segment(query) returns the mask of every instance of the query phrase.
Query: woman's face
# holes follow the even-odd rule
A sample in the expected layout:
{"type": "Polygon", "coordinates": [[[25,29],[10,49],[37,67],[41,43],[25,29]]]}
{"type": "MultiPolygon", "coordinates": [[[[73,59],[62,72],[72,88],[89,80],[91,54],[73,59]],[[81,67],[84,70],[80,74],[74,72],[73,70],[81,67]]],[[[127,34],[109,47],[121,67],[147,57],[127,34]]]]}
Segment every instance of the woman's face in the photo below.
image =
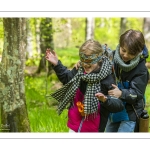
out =
{"type": "Polygon", "coordinates": [[[131,60],[135,57],[137,56],[135,55],[130,54],[128,49],[125,47],[120,47],[120,55],[123,61],[126,62],[130,61],[131,60]]]}
{"type": "Polygon", "coordinates": [[[91,51],[87,50],[85,51],[84,52],[85,57],[86,55],[86,60],[82,59],[80,59],[80,63],[86,73],[90,73],[95,70],[96,70],[100,67],[98,63],[99,62],[97,62],[93,64],[89,63],[93,60],[90,59],[91,53],[91,51]]]}

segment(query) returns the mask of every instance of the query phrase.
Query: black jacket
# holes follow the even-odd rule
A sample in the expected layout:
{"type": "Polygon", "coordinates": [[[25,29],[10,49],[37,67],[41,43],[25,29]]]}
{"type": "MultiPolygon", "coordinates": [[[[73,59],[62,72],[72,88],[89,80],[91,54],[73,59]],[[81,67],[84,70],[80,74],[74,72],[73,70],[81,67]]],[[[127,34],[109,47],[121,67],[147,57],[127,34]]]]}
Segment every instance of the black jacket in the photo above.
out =
{"type": "Polygon", "coordinates": [[[126,108],[130,121],[137,121],[136,125],[135,132],[138,132],[138,119],[135,112],[133,108],[134,107],[139,117],[140,117],[141,114],[144,108],[144,96],[146,88],[149,78],[149,73],[147,68],[145,65],[145,59],[143,58],[141,58],[139,63],[135,68],[128,72],[123,71],[123,69],[121,72],[119,66],[115,63],[114,62],[114,67],[116,75],[116,76],[118,79],[121,78],[121,81],[124,82],[128,81],[129,83],[129,89],[122,89],[122,93],[121,97],[120,97],[122,101],[126,102],[126,108]]]}
{"type": "MultiPolygon", "coordinates": [[[[100,113],[101,117],[101,121],[100,125],[99,132],[104,132],[105,128],[108,118],[110,112],[115,112],[122,111],[124,107],[124,106],[121,100],[108,96],[108,100],[103,103],[101,103],[100,113]]],[[[68,70],[65,66],[64,67],[60,61],[58,61],[58,65],[54,67],[53,68],[56,73],[57,76],[60,81],[64,84],[68,83],[76,74],[77,72],[76,68],[71,69],[73,70],[68,70]]],[[[112,88],[111,84],[115,84],[115,81],[112,75],[110,75],[101,81],[101,87],[102,91],[101,92],[106,95],[108,94],[108,90],[112,89],[112,88]]],[[[83,94],[85,94],[87,83],[85,81],[81,81],[80,86],[81,87],[79,87],[83,94]]]]}

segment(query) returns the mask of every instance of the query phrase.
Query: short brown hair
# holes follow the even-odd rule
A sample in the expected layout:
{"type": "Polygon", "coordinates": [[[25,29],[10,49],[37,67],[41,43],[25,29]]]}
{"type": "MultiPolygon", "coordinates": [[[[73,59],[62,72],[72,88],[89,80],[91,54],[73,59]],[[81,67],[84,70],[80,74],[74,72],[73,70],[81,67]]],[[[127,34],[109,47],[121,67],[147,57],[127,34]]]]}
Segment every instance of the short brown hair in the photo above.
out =
{"type": "Polygon", "coordinates": [[[129,30],[128,30],[120,36],[120,40],[119,41],[120,47],[125,47],[129,50],[130,54],[135,55],[136,55],[142,51],[144,49],[145,41],[144,37],[141,31],[131,29],[129,30]]]}

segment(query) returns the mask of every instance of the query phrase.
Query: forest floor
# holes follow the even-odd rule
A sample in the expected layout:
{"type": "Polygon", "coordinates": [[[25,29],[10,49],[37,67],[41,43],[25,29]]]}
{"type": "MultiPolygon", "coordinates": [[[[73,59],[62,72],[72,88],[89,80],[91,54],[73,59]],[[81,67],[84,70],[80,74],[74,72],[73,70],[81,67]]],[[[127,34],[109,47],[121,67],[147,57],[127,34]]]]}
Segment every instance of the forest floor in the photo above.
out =
{"type": "Polygon", "coordinates": [[[36,71],[38,67],[36,66],[26,66],[25,69],[25,74],[28,74],[26,75],[32,76],[36,71]]]}

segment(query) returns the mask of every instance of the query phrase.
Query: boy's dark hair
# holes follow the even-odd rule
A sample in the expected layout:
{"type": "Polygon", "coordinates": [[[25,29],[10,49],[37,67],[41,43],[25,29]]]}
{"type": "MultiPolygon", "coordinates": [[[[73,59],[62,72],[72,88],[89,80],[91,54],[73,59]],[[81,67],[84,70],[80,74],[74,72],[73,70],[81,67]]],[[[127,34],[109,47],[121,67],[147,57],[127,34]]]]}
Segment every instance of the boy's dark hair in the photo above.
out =
{"type": "Polygon", "coordinates": [[[128,49],[131,55],[136,55],[141,52],[142,52],[142,51],[144,48],[145,44],[145,40],[143,35],[141,31],[131,29],[129,30],[128,30],[120,36],[120,40],[119,41],[120,47],[124,48],[125,47],[128,49]]]}

